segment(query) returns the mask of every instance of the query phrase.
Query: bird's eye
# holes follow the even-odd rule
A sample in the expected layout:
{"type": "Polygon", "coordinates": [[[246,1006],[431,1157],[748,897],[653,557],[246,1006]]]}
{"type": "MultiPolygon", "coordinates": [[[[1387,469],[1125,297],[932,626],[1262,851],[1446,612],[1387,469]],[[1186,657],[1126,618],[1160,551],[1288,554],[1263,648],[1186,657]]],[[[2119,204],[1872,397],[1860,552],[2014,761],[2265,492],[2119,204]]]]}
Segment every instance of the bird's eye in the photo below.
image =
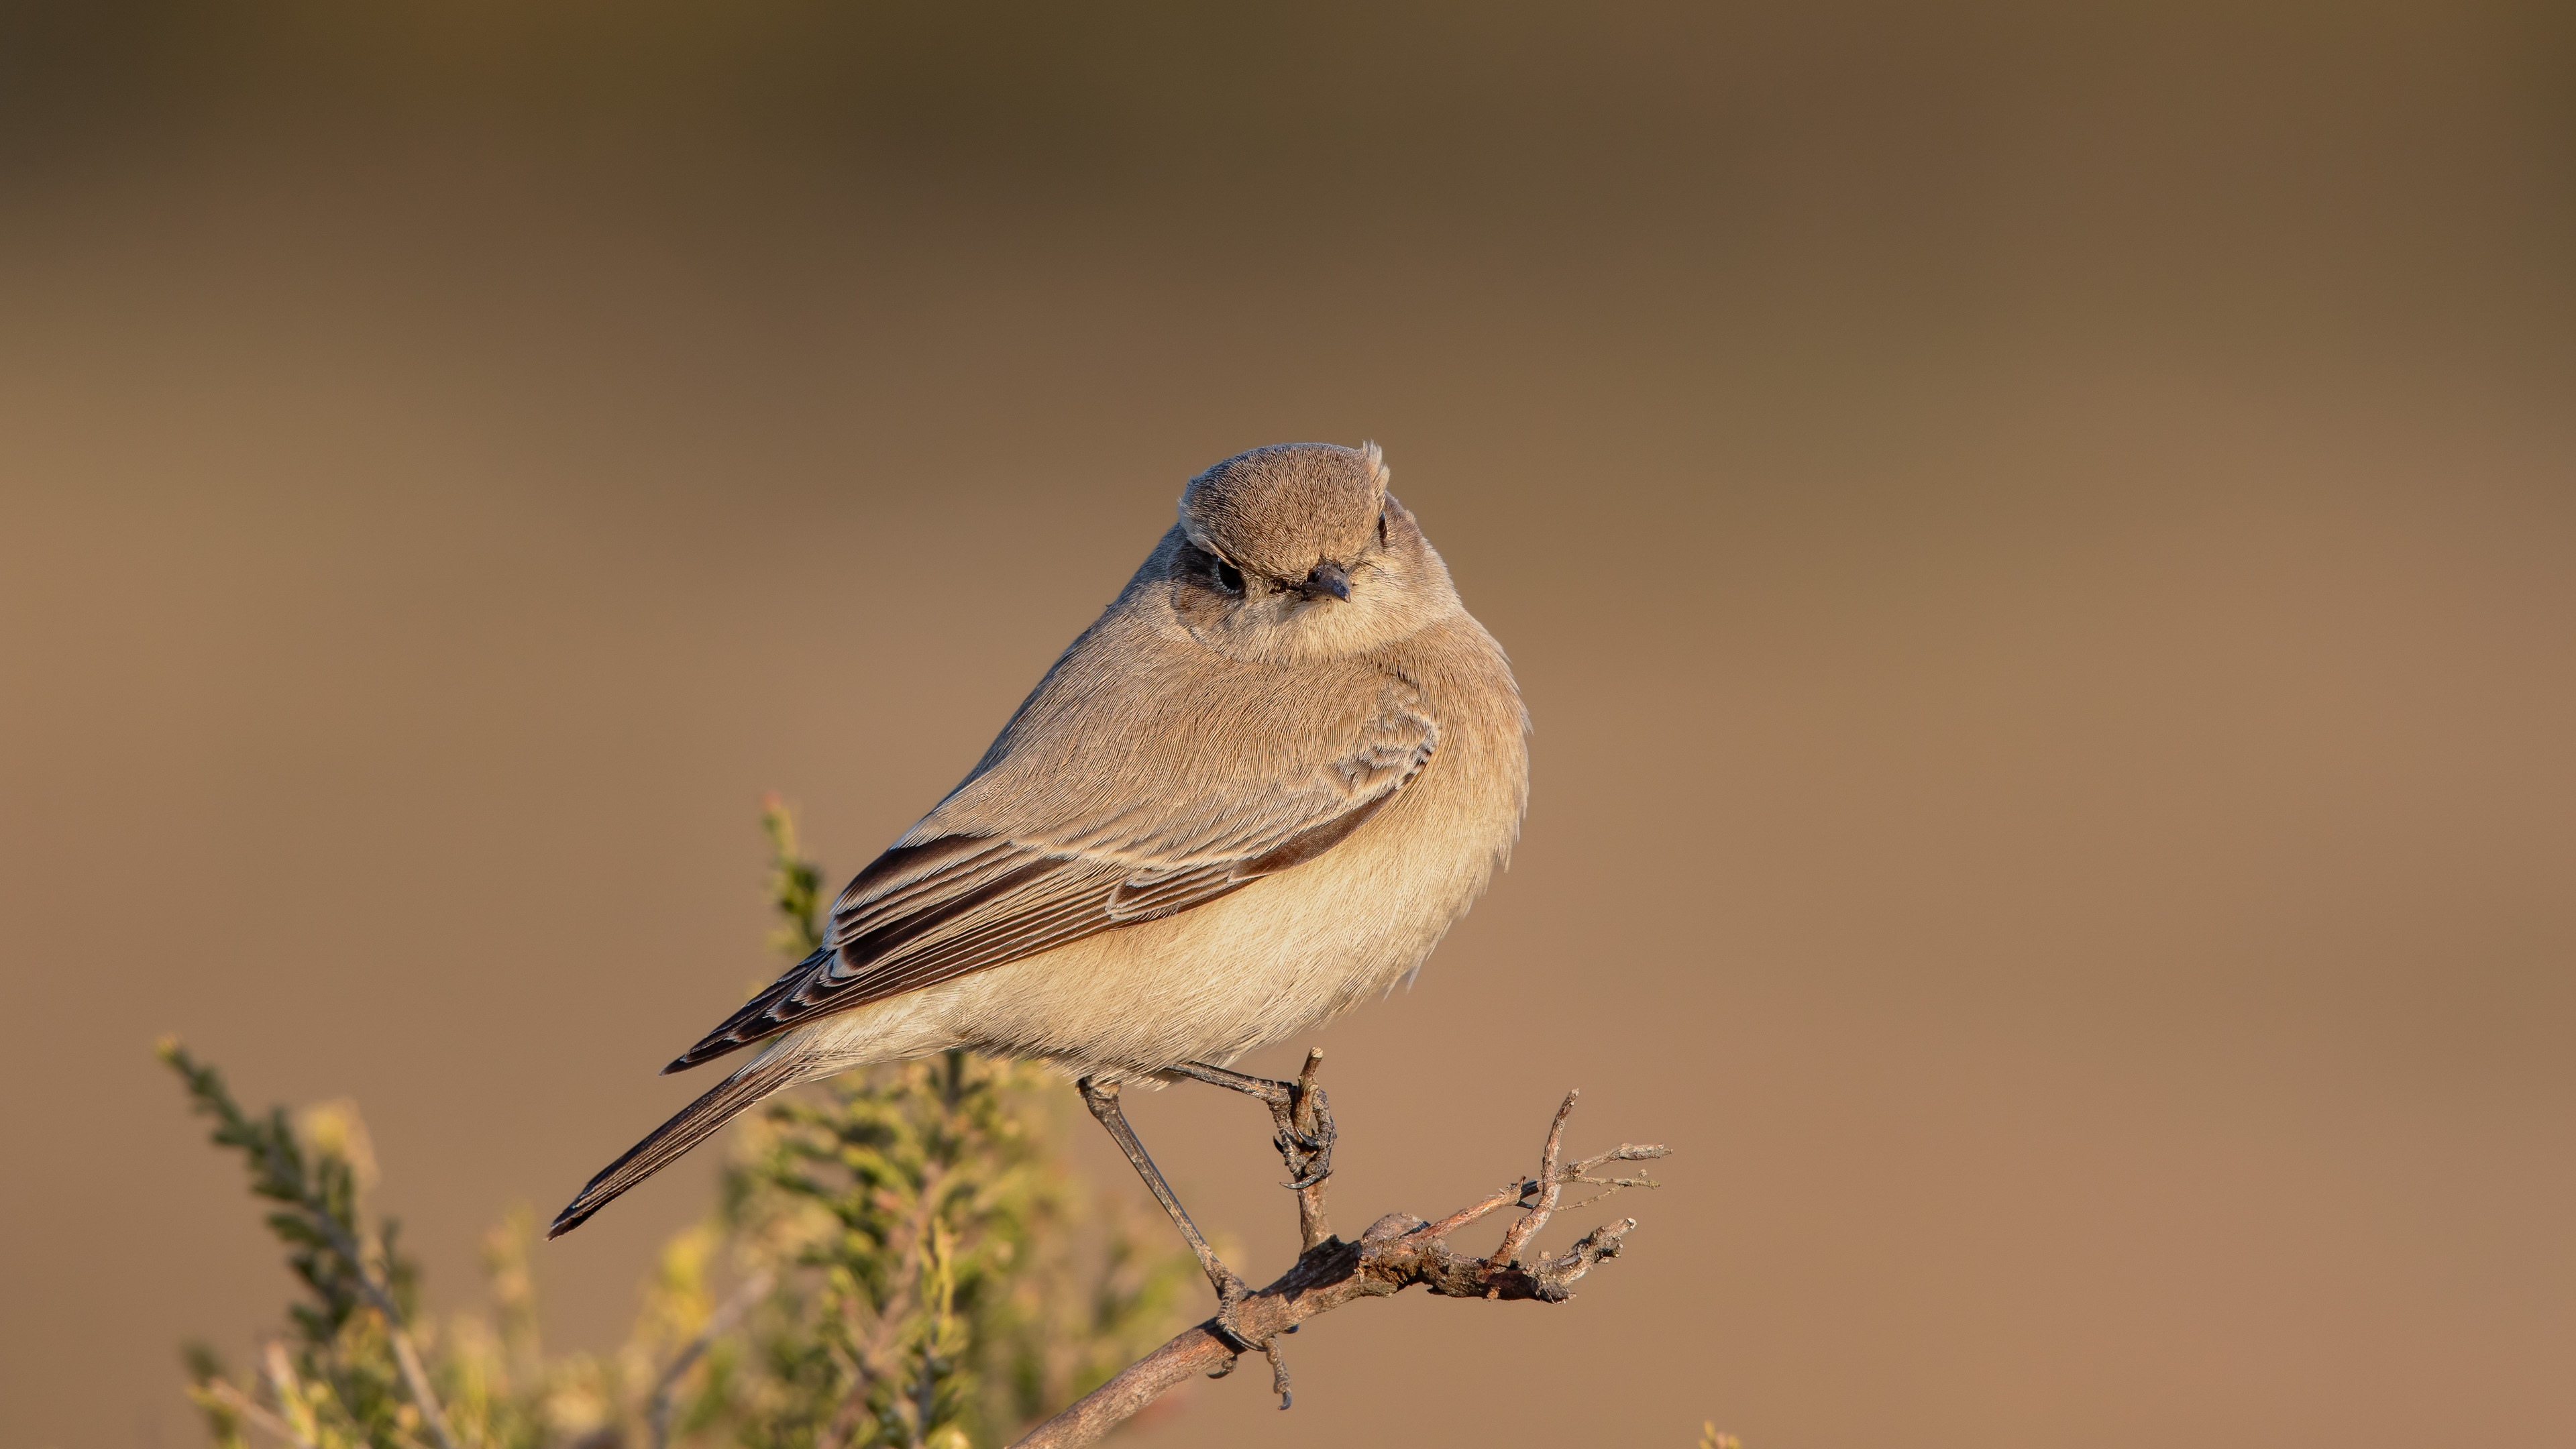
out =
{"type": "Polygon", "coordinates": [[[1214,571],[1221,586],[1230,593],[1240,594],[1244,591],[1245,579],[1241,571],[1221,557],[1214,559],[1214,571]]]}
{"type": "Polygon", "coordinates": [[[1388,542],[1388,528],[1386,512],[1382,509],[1377,522],[1377,535],[1382,546],[1388,542]]]}

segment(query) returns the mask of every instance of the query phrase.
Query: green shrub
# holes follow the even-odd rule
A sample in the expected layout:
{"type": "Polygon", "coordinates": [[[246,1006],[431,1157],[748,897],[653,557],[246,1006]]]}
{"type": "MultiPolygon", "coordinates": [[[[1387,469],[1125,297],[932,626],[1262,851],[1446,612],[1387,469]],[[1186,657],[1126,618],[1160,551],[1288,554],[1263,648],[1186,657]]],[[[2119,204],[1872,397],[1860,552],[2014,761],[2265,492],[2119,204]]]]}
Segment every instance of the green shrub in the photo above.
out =
{"type": "MultiPolygon", "coordinates": [[[[490,1311],[432,1323],[417,1312],[417,1272],[398,1250],[396,1225],[365,1210],[375,1162],[353,1104],[244,1114],[215,1070],[167,1039],[158,1048],[223,1146],[239,1152],[304,1293],[250,1375],[235,1375],[202,1345],[186,1350],[193,1396],[219,1449],[247,1449],[250,1436],[305,1449],[595,1449],[692,1444],[798,1449],[990,1444],[1062,1407],[1175,1330],[1197,1266],[1151,1223],[1131,1223],[1120,1199],[1092,1200],[1064,1165],[1065,1094],[1044,1069],[957,1054],[842,1076],[809,1095],[781,1098],[739,1130],[717,1211],[664,1246],[627,1345],[610,1355],[544,1353],[529,1262],[535,1220],[522,1209],[486,1238],[490,1311]]],[[[799,854],[789,814],[773,800],[764,814],[774,860],[775,948],[794,959],[820,943],[821,872],[799,854]]]]}

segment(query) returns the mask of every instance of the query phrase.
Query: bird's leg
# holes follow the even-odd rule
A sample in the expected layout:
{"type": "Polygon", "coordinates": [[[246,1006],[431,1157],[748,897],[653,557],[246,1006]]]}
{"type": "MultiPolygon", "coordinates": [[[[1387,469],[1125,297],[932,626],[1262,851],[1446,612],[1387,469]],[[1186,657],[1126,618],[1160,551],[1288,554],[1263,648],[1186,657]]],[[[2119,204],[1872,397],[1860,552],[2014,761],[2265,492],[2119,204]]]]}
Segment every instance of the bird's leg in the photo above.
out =
{"type": "Polygon", "coordinates": [[[1315,1081],[1323,1053],[1312,1049],[1297,1081],[1291,1082],[1261,1078],[1197,1062],[1182,1063],[1167,1069],[1167,1075],[1185,1077],[1254,1096],[1269,1106],[1276,1130],[1274,1141],[1293,1180],[1281,1185],[1302,1193],[1319,1185],[1331,1174],[1331,1151],[1336,1135],[1326,1095],[1315,1081]]]}
{"type": "Polygon", "coordinates": [[[1198,1258],[1220,1300],[1215,1322],[1232,1347],[1242,1352],[1262,1348],[1244,1337],[1238,1325],[1237,1310],[1249,1293],[1248,1285],[1218,1258],[1148,1154],[1119,1105],[1120,1084],[1084,1076],[1076,1084],[1088,1110],[1101,1122],[1198,1258]]]}

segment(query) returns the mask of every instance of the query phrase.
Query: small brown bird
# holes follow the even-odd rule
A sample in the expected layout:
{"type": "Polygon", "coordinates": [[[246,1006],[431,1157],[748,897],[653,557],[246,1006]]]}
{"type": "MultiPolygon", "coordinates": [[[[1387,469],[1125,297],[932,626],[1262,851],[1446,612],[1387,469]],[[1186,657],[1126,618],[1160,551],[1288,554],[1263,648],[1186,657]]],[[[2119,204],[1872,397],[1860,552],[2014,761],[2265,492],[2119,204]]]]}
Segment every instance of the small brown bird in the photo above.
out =
{"type": "MultiPolygon", "coordinates": [[[[1200,1257],[1228,1328],[1245,1287],[1213,1254],[1129,1128],[1117,1103],[1121,1083],[1187,1077],[1279,1099],[1282,1085],[1224,1070],[1239,1055],[1314,1027],[1414,973],[1506,859],[1526,806],[1526,715],[1502,648],[1464,609],[1439,556],[1395,497],[1379,448],[1290,443],[1241,453],[1190,480],[1171,527],[1115,602],[1057,661],[963,782],[840,893],[823,944],[665,1069],[675,1072],[760,1043],[756,1056],[597,1175],[551,1225],[558,1237],[768,1094],[855,1067],[960,1048],[1063,1066],[1200,1257]]],[[[1310,1181],[1329,1171],[1328,1142],[1307,1141],[1310,1181]]]]}

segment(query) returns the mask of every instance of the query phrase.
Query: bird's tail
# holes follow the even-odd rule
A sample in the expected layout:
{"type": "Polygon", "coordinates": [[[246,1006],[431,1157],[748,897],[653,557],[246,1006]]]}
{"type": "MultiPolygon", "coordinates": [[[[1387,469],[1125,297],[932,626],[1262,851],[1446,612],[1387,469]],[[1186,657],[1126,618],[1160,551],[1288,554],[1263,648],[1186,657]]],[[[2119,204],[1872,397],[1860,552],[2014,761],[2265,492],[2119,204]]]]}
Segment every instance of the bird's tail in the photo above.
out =
{"type": "Polygon", "coordinates": [[[579,1226],[609,1202],[671,1162],[758,1101],[797,1082],[808,1062],[798,1053],[774,1051],[742,1069],[691,1103],[605,1168],[558,1214],[546,1233],[551,1240],[579,1226]]]}

